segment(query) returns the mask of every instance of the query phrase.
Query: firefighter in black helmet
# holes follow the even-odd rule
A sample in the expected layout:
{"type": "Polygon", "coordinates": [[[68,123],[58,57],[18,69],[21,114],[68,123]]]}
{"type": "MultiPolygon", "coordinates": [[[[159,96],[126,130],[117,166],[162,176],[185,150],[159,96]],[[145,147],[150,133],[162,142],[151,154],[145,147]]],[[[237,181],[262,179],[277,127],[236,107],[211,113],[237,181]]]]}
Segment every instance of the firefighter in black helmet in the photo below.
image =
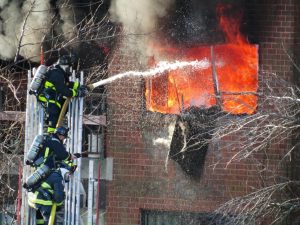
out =
{"type": "Polygon", "coordinates": [[[52,170],[47,178],[42,181],[37,187],[29,191],[28,196],[28,202],[29,206],[37,210],[36,224],[40,224],[49,225],[49,219],[52,207],[54,203],[58,206],[62,206],[65,199],[65,195],[64,188],[66,182],[69,182],[70,176],[76,171],[68,169],[71,167],[64,167],[62,164],[61,167],[56,169],[52,170]]]}
{"type": "Polygon", "coordinates": [[[48,69],[41,93],[38,96],[38,100],[43,103],[46,109],[47,117],[48,129],[48,133],[54,133],[55,129],[61,110],[62,106],[64,102],[67,97],[83,97],[88,93],[86,86],[82,85],[80,88],[78,82],[72,82],[68,79],[71,74],[71,67],[75,65],[76,59],[74,55],[64,55],[59,58],[56,64],[55,64],[48,69]]]}
{"type": "Polygon", "coordinates": [[[68,133],[69,129],[61,126],[62,127],[58,127],[54,133],[50,135],[46,135],[42,144],[40,145],[42,146],[37,155],[31,160],[26,159],[26,163],[37,170],[30,176],[27,179],[23,186],[25,188],[29,190],[33,188],[49,175],[50,171],[57,168],[57,166],[64,162],[72,161],[77,158],[81,157],[79,153],[70,154],[66,149],[63,143],[66,138],[68,137],[68,133]]]}
{"type": "Polygon", "coordinates": [[[64,140],[68,137],[68,133],[69,129],[61,126],[57,128],[53,134],[49,135],[45,139],[41,149],[32,164],[28,164],[37,169],[31,176],[29,176],[23,186],[28,192],[28,202],[31,207],[36,209],[38,216],[36,222],[38,224],[48,224],[51,208],[54,202],[58,206],[62,205],[65,198],[63,181],[68,182],[69,180],[69,175],[74,173],[77,167],[77,165],[72,161],[77,158],[81,157],[79,153],[71,154],[67,152],[63,144],[64,140]],[[43,169],[40,168],[47,168],[47,170],[43,169]]]}

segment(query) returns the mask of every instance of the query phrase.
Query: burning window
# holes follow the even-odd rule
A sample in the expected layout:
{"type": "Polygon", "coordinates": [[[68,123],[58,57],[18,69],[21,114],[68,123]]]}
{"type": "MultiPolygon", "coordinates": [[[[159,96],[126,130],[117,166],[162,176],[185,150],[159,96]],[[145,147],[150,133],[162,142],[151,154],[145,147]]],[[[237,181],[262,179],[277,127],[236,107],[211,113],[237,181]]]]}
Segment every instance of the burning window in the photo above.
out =
{"type": "MultiPolygon", "coordinates": [[[[157,44],[153,47],[160,57],[160,59],[167,59],[170,61],[192,61],[196,60],[206,62],[202,67],[192,67],[174,70],[165,73],[161,76],[146,80],[146,106],[148,110],[157,112],[166,113],[177,114],[192,106],[203,107],[208,108],[217,105],[224,111],[234,114],[250,114],[254,113],[257,107],[258,69],[258,46],[248,43],[246,39],[242,36],[239,30],[241,15],[228,16],[226,12],[231,9],[229,5],[220,5],[216,8],[219,21],[219,26],[222,30],[225,37],[226,43],[213,45],[204,45],[188,48],[164,47],[158,46],[157,44]]],[[[153,58],[151,63],[155,65],[157,60],[153,58]]]]}

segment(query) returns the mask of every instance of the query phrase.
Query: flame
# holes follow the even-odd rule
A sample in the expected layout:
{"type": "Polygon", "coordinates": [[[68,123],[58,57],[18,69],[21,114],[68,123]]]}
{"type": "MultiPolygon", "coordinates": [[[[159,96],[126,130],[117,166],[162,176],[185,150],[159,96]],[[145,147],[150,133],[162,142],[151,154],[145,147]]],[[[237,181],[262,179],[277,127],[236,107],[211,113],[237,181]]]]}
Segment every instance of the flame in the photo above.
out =
{"type": "Polygon", "coordinates": [[[234,10],[232,5],[219,4],[216,9],[218,18],[219,18],[219,25],[222,30],[225,34],[226,42],[233,43],[245,43],[247,42],[245,38],[240,32],[240,27],[242,16],[242,12],[239,10],[234,10]],[[230,15],[226,14],[230,13],[230,15]]]}
{"type": "MultiPolygon", "coordinates": [[[[177,60],[188,61],[208,59],[210,67],[200,68],[191,68],[179,69],[168,72],[158,77],[146,80],[146,106],[148,110],[157,112],[177,114],[191,106],[203,107],[207,108],[217,104],[225,111],[235,114],[250,114],[254,113],[257,107],[257,98],[256,94],[258,86],[258,46],[249,44],[240,32],[240,24],[241,14],[234,15],[234,18],[225,14],[230,10],[232,6],[224,5],[217,6],[217,13],[219,20],[219,24],[225,35],[226,43],[212,46],[201,46],[190,48],[180,48],[161,46],[157,44],[152,46],[161,58],[167,58],[170,60],[177,60]],[[214,72],[216,76],[217,82],[214,81],[214,72]],[[220,101],[216,101],[219,96],[220,101]]],[[[153,57],[149,60],[151,65],[155,65],[156,59],[153,57]]]]}

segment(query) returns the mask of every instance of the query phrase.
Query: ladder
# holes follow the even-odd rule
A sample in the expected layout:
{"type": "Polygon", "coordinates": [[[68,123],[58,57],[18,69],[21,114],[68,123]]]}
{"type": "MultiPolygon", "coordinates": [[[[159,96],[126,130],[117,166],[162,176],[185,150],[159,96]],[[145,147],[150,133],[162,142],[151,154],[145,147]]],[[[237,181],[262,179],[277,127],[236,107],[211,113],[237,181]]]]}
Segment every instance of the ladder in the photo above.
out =
{"type": "MultiPolygon", "coordinates": [[[[95,196],[96,198],[95,184],[97,185],[98,181],[94,172],[96,164],[95,159],[99,163],[98,157],[94,158],[88,159],[88,187],[87,194],[83,186],[81,174],[82,166],[82,160],[81,158],[74,160],[77,165],[77,170],[71,178],[70,182],[65,185],[65,191],[66,197],[63,209],[57,213],[56,218],[57,219],[55,224],[68,225],[95,225],[95,196]],[[87,199],[87,206],[86,211],[81,209],[85,207],[86,201],[87,199]],[[82,211],[88,216],[82,216],[82,211]]],[[[70,128],[69,135],[66,146],[67,150],[71,153],[81,153],[83,140],[83,110],[84,98],[75,98],[70,101],[68,108],[68,112],[64,124],[70,128]]],[[[25,136],[24,155],[26,156],[29,149],[34,138],[37,134],[43,134],[44,130],[44,111],[40,104],[36,101],[36,97],[28,94],[27,99],[25,126],[25,136]]],[[[27,192],[24,188],[22,192],[21,225],[35,225],[35,210],[30,208],[27,203],[27,192]]],[[[23,172],[23,183],[33,171],[29,166],[24,166],[23,172]]],[[[27,94],[35,70],[31,71],[28,71],[28,77],[27,94]]],[[[95,141],[95,137],[91,142],[89,137],[89,151],[93,152],[97,151],[92,146],[95,141]]],[[[83,85],[83,71],[80,74],[79,82],[83,85]]],[[[75,71],[73,71],[72,79],[75,81],[75,71]]],[[[25,158],[24,156],[24,165],[25,165],[25,158]]]]}

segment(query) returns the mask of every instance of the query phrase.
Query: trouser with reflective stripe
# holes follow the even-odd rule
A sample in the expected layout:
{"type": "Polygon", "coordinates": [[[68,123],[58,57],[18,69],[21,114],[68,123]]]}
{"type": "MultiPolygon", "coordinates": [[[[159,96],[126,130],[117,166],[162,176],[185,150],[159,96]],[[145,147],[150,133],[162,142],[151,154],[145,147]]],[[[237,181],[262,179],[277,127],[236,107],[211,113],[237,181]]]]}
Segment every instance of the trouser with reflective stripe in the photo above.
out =
{"type": "Polygon", "coordinates": [[[45,222],[41,213],[40,210],[37,210],[36,213],[36,224],[39,225],[44,225],[45,222]]]}
{"type": "Polygon", "coordinates": [[[50,215],[51,211],[52,205],[48,206],[44,205],[36,204],[39,212],[40,212],[40,216],[41,214],[43,221],[44,219],[44,223],[42,224],[47,225],[48,225],[50,215]]]}

